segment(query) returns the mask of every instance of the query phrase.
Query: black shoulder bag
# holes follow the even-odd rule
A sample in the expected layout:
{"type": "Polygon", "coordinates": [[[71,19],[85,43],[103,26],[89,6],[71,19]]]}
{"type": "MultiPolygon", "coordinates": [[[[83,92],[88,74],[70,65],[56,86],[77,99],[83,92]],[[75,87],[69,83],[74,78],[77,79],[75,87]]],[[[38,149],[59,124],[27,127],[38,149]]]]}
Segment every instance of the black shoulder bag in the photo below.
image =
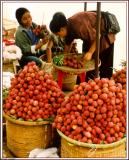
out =
{"type": "Polygon", "coordinates": [[[105,25],[106,34],[107,33],[112,33],[116,34],[116,33],[120,32],[120,27],[116,17],[114,14],[107,12],[109,11],[105,12],[103,11],[101,12],[103,17],[104,17],[105,25]]]}

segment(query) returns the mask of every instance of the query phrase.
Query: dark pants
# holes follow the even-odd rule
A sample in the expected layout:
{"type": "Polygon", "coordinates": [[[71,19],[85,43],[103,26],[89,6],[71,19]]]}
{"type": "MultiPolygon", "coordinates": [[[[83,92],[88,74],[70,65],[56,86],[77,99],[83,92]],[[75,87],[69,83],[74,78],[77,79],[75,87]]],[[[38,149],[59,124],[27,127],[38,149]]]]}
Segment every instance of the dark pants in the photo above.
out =
{"type": "Polygon", "coordinates": [[[114,44],[115,43],[111,44],[109,48],[103,51],[102,54],[100,54],[101,65],[99,69],[100,71],[100,77],[103,78],[109,78],[109,80],[112,76],[113,72],[113,65],[114,51],[114,44]]]}
{"type": "Polygon", "coordinates": [[[32,61],[36,62],[36,65],[40,67],[41,67],[42,63],[40,59],[38,57],[32,56],[22,56],[21,60],[19,60],[20,67],[23,68],[26,64],[27,66],[28,62],[32,62],[32,61]]]}
{"type": "Polygon", "coordinates": [[[35,63],[36,61],[36,65],[40,67],[41,67],[42,63],[42,61],[38,58],[45,53],[44,51],[40,51],[40,52],[35,55],[37,56],[30,55],[32,56],[22,56],[22,57],[19,61],[20,67],[23,68],[26,64],[27,66],[28,62],[34,61],[35,63]]]}
{"type": "MultiPolygon", "coordinates": [[[[101,62],[101,66],[99,68],[99,74],[100,78],[111,78],[113,73],[113,63],[114,47],[114,43],[109,45],[111,46],[110,47],[106,49],[101,53],[99,59],[100,57],[101,62]]],[[[86,81],[88,81],[90,79],[94,79],[95,75],[95,70],[91,71],[90,71],[86,73],[86,81]]],[[[85,42],[83,42],[82,50],[85,54],[86,50],[87,52],[88,50],[87,46],[85,42]]],[[[78,84],[80,81],[78,77],[77,82],[78,84]]],[[[94,54],[93,57],[94,59],[94,54]]]]}

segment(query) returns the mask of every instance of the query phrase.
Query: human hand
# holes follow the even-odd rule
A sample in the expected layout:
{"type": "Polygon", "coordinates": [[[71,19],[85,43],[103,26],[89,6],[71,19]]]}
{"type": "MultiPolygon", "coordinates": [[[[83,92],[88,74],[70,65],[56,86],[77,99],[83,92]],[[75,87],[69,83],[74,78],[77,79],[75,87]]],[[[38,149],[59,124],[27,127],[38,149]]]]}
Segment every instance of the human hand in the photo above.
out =
{"type": "Polygon", "coordinates": [[[41,48],[43,44],[40,40],[36,45],[35,48],[35,50],[37,50],[41,48]]]}
{"type": "Polygon", "coordinates": [[[92,53],[91,52],[87,52],[84,57],[84,61],[90,61],[92,57],[92,53]]]}
{"type": "Polygon", "coordinates": [[[46,44],[49,40],[48,36],[46,36],[46,37],[42,39],[42,45],[46,44]]]}

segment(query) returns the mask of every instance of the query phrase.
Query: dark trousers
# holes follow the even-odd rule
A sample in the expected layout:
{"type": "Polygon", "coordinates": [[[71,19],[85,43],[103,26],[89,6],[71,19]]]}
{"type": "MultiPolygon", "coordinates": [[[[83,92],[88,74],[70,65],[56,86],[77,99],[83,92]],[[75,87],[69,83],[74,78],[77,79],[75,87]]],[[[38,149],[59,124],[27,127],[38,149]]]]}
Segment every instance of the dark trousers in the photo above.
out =
{"type": "Polygon", "coordinates": [[[44,54],[45,54],[45,51],[41,51],[39,52],[34,56],[35,55],[23,56],[22,57],[19,61],[20,67],[23,68],[26,64],[27,66],[28,62],[34,61],[35,62],[37,66],[41,67],[42,63],[41,59],[39,57],[44,54]]]}
{"type": "Polygon", "coordinates": [[[27,66],[28,62],[30,62],[34,61],[35,62],[37,66],[41,67],[42,63],[40,59],[38,57],[32,56],[22,56],[22,57],[19,61],[20,67],[23,68],[26,64],[27,66]]]}
{"type": "Polygon", "coordinates": [[[109,78],[109,80],[112,76],[113,72],[113,65],[114,51],[114,43],[110,45],[110,47],[103,51],[102,54],[100,54],[101,65],[99,69],[100,71],[100,77],[103,78],[109,78]]]}
{"type": "MultiPolygon", "coordinates": [[[[110,47],[106,49],[101,53],[99,57],[101,61],[101,66],[99,68],[99,74],[100,78],[109,78],[109,80],[112,76],[113,72],[113,63],[114,47],[114,43],[109,45],[111,46],[110,47]]],[[[86,81],[88,81],[90,79],[94,79],[95,75],[95,70],[91,71],[90,71],[86,73],[86,81]]],[[[85,42],[83,42],[82,50],[85,54],[86,50],[87,52],[88,50],[87,46],[85,42]]],[[[78,77],[77,79],[77,83],[81,82],[80,81],[78,77]]],[[[93,57],[94,59],[94,54],[93,57]]]]}

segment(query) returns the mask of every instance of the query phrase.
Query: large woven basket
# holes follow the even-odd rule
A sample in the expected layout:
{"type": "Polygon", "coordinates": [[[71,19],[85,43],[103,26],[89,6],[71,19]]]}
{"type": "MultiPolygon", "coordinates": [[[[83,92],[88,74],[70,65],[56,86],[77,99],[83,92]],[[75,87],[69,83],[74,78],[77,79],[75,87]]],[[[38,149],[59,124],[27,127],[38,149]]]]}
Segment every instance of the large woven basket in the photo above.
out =
{"type": "Polygon", "coordinates": [[[53,141],[53,137],[52,126],[50,122],[48,121],[36,122],[32,122],[16,120],[4,114],[4,116],[6,119],[6,128],[7,142],[7,146],[10,151],[17,157],[19,158],[28,157],[30,151],[36,148],[47,148],[51,146],[53,141]]]}
{"type": "Polygon", "coordinates": [[[87,143],[79,142],[68,137],[63,134],[63,133],[58,130],[57,130],[59,134],[61,137],[61,157],[64,158],[124,158],[126,157],[126,153],[125,146],[126,138],[124,138],[119,141],[109,144],[91,144],[87,143]]]}
{"type": "MultiPolygon", "coordinates": [[[[84,73],[82,72],[87,72],[95,69],[95,60],[93,59],[89,61],[86,61],[84,67],[79,69],[72,68],[68,66],[60,66],[56,65],[53,61],[53,67],[57,69],[57,70],[61,70],[63,72],[76,75],[79,74],[84,73]]],[[[66,53],[61,55],[72,57],[72,56],[76,54],[70,53],[66,53]]],[[[82,59],[81,58],[83,57],[83,54],[82,53],[78,53],[78,59],[77,57],[78,61],[82,59]]],[[[101,64],[101,62],[99,59],[99,63],[98,66],[102,65],[101,64]]]]}

